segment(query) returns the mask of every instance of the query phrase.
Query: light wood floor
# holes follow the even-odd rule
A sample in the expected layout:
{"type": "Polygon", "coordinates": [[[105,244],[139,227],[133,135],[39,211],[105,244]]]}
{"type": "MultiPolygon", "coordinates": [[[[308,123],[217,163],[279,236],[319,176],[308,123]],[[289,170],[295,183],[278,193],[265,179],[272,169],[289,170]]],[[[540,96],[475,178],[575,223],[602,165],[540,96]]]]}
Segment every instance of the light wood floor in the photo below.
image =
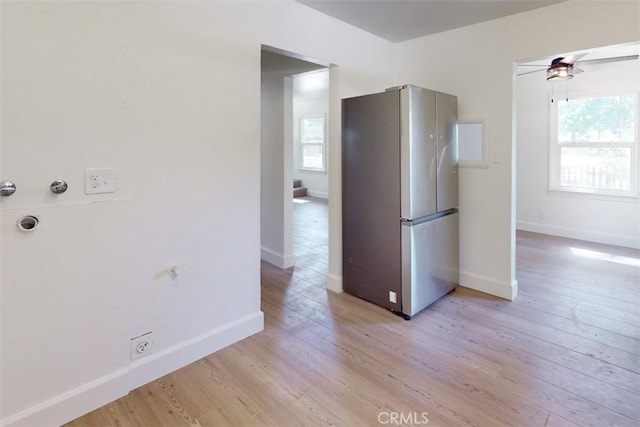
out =
{"type": "Polygon", "coordinates": [[[422,425],[428,419],[428,426],[636,426],[640,424],[640,282],[639,251],[521,232],[517,236],[517,273],[520,295],[511,303],[461,287],[407,322],[391,313],[347,294],[332,294],[323,288],[327,262],[326,204],[310,199],[312,203],[296,204],[295,242],[299,263],[296,268],[283,271],[263,262],[262,267],[262,303],[266,330],[134,391],[127,396],[77,420],[69,426],[241,426],[298,426],[333,425],[337,426],[422,425]]]}

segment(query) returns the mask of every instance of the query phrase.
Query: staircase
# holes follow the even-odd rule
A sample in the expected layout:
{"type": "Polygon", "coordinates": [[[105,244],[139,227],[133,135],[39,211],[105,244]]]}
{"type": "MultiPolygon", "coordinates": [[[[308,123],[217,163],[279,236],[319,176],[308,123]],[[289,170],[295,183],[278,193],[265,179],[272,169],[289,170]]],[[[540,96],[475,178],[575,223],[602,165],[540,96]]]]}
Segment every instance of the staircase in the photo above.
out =
{"type": "Polygon", "coordinates": [[[302,197],[307,196],[307,188],[302,186],[302,180],[296,178],[293,182],[293,197],[302,197]]]}

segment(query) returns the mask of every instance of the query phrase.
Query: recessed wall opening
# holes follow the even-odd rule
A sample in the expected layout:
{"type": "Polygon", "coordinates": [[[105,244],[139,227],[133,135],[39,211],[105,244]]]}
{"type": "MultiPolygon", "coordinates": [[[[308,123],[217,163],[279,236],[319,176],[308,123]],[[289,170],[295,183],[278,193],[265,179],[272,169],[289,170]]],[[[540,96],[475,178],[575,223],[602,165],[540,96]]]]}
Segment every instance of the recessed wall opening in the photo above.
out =
{"type": "MultiPolygon", "coordinates": [[[[324,212],[324,218],[319,220],[326,225],[328,221],[327,205],[328,193],[328,146],[329,64],[300,55],[263,45],[261,56],[261,259],[284,269],[296,266],[296,255],[295,248],[304,252],[304,246],[295,243],[304,243],[304,230],[312,230],[317,222],[305,224],[306,217],[303,213],[298,219],[293,217],[300,211],[308,211],[313,206],[324,212]],[[294,209],[294,201],[298,202],[299,209],[294,209]]],[[[326,254],[328,250],[325,237],[324,275],[326,273],[326,254]]]]}
{"type": "Polygon", "coordinates": [[[607,244],[638,248],[638,223],[637,208],[634,202],[640,194],[640,152],[637,132],[640,112],[640,59],[640,44],[635,43],[554,54],[543,58],[527,60],[517,64],[514,90],[516,113],[516,229],[607,244]],[[560,81],[549,79],[547,70],[564,59],[570,62],[573,78],[560,81]]]}

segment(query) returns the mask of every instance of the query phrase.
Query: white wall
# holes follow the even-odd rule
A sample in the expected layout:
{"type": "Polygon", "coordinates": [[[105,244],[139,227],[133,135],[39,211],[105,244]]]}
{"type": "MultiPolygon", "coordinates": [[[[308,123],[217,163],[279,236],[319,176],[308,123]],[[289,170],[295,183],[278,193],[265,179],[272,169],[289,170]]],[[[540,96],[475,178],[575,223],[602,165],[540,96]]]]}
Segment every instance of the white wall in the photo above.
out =
{"type": "MultiPolygon", "coordinates": [[[[549,118],[551,83],[546,81],[544,73],[532,73],[516,78],[517,119],[517,228],[530,231],[632,247],[640,248],[640,199],[627,197],[597,197],[572,193],[549,192],[549,118]],[[544,213],[544,219],[538,215],[541,209],[544,213]]],[[[640,88],[640,60],[606,64],[580,66],[586,70],[567,83],[562,82],[555,85],[555,100],[563,100],[568,87],[570,97],[588,91],[609,90],[631,90],[637,93],[640,88]]]]}
{"type": "Polygon", "coordinates": [[[507,298],[513,298],[517,291],[514,252],[515,207],[514,92],[514,61],[601,46],[640,40],[639,2],[571,1],[548,7],[394,45],[395,84],[411,83],[457,95],[459,102],[459,120],[464,121],[485,120],[490,155],[494,160],[487,169],[460,169],[460,181],[461,283],[466,286],[507,298]]]}
{"type": "Polygon", "coordinates": [[[328,199],[328,178],[326,172],[306,171],[301,169],[300,144],[300,119],[305,116],[316,115],[323,115],[326,121],[328,117],[329,95],[329,69],[324,69],[297,75],[293,77],[293,172],[293,176],[302,180],[304,185],[308,190],[308,195],[328,199]]]}
{"type": "Polygon", "coordinates": [[[408,82],[459,95],[461,120],[487,119],[489,143],[501,161],[484,170],[461,170],[461,221],[463,284],[506,297],[514,296],[513,237],[515,203],[512,173],[513,61],[640,39],[637,2],[570,2],[393,46],[387,42],[291,1],[272,2],[2,2],[0,179],[11,179],[19,186],[16,195],[0,199],[0,377],[0,424],[58,425],[124,394],[130,389],[261,329],[259,277],[260,239],[260,44],[327,60],[332,65],[329,113],[329,289],[341,290],[340,100],[408,82]],[[86,167],[115,167],[118,192],[100,196],[85,196],[82,191],[83,172],[86,167]],[[130,364],[128,339],[151,329],[156,335],[155,354],[130,364]],[[29,235],[17,233],[14,222],[23,214],[40,215],[41,227],[29,235]],[[67,178],[71,190],[57,198],[47,192],[50,181],[67,178]],[[166,268],[179,264],[178,277],[171,280],[166,268]],[[566,28],[561,37],[546,28],[566,28]]]}
{"type": "Polygon", "coordinates": [[[292,185],[286,185],[287,177],[291,178],[292,174],[288,169],[291,162],[290,155],[286,160],[287,147],[291,147],[291,143],[287,144],[285,140],[285,119],[293,114],[291,104],[291,78],[281,71],[265,71],[263,66],[261,81],[261,198],[261,258],[281,268],[290,268],[294,263],[291,235],[291,227],[286,225],[291,223],[287,219],[290,209],[286,206],[291,203],[291,198],[287,191],[292,185]]]}
{"type": "MultiPolygon", "coordinates": [[[[259,276],[260,234],[260,46],[266,44],[339,64],[331,99],[333,117],[339,117],[339,98],[378,90],[390,82],[390,44],[294,2],[274,2],[1,2],[1,56],[2,119],[0,175],[17,183],[18,193],[0,200],[1,258],[0,424],[57,425],[104,404],[149,381],[261,329],[259,276]],[[86,197],[81,188],[86,167],[115,167],[117,193],[86,197]],[[152,329],[156,337],[153,354],[130,364],[130,338],[152,329]],[[29,234],[18,233],[14,224],[24,213],[40,216],[40,228],[29,234]],[[69,180],[70,191],[55,198],[48,192],[48,184],[57,177],[69,180]],[[179,264],[178,277],[172,280],[166,269],[179,264]]],[[[331,207],[334,217],[332,244],[339,249],[339,203],[331,207]]],[[[331,122],[330,144],[339,148],[339,120],[331,122]]],[[[339,251],[333,254],[333,281],[340,281],[339,251]]],[[[339,175],[331,184],[339,196],[339,175]]],[[[330,166],[339,167],[339,155],[330,166]]]]}

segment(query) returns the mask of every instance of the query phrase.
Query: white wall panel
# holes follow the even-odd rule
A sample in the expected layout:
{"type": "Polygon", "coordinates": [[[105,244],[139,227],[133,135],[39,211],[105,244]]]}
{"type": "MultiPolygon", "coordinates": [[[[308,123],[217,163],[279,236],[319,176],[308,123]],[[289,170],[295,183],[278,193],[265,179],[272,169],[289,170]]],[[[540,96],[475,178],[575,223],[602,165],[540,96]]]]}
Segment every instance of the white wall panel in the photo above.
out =
{"type": "MultiPolygon", "coordinates": [[[[292,1],[273,2],[1,2],[1,41],[2,128],[0,138],[0,175],[17,183],[18,193],[0,200],[1,382],[0,414],[1,424],[61,424],[130,391],[129,386],[137,386],[262,329],[260,303],[260,48],[265,44],[331,61],[345,68],[344,78],[338,82],[334,101],[353,92],[375,90],[390,81],[390,44],[292,1]],[[83,195],[84,168],[114,167],[118,181],[115,194],[83,195]],[[129,362],[129,339],[151,329],[156,337],[152,355],[129,362]],[[24,214],[41,215],[40,227],[27,237],[16,230],[15,219],[24,214]],[[55,198],[47,191],[50,182],[58,178],[69,180],[69,191],[55,198]],[[178,265],[176,279],[166,273],[171,265],[178,265]]],[[[329,143],[339,146],[337,120],[329,143]]],[[[340,265],[334,263],[337,278],[340,265]]]]}

